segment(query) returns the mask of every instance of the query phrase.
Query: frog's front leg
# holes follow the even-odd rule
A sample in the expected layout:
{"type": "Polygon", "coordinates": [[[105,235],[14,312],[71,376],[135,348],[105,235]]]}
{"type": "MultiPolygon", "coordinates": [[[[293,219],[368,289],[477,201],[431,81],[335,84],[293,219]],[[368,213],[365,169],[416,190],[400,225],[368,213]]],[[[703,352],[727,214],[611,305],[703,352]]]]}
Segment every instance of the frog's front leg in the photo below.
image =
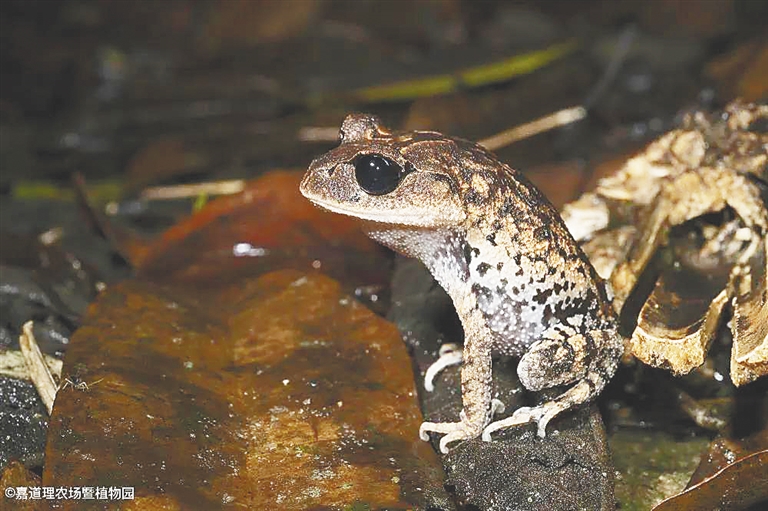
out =
{"type": "Polygon", "coordinates": [[[492,362],[490,349],[483,344],[483,337],[473,336],[467,332],[463,354],[463,364],[461,372],[462,402],[463,406],[459,422],[447,422],[443,423],[425,422],[421,425],[419,434],[422,440],[429,440],[428,432],[432,432],[445,435],[440,442],[440,450],[443,454],[448,452],[448,444],[457,441],[475,438],[479,436],[494,414],[503,411],[503,405],[500,401],[491,399],[492,387],[492,362]]]}
{"type": "Polygon", "coordinates": [[[574,384],[571,388],[553,400],[534,407],[521,407],[510,417],[491,423],[484,430],[481,438],[485,441],[490,441],[492,432],[530,422],[537,422],[539,438],[545,436],[548,422],[562,412],[597,397],[614,374],[623,351],[624,345],[622,339],[614,327],[580,333],[570,327],[556,326],[545,332],[542,339],[536,342],[522,358],[518,366],[518,374],[521,381],[527,389],[534,391],[561,385],[574,384]]]}

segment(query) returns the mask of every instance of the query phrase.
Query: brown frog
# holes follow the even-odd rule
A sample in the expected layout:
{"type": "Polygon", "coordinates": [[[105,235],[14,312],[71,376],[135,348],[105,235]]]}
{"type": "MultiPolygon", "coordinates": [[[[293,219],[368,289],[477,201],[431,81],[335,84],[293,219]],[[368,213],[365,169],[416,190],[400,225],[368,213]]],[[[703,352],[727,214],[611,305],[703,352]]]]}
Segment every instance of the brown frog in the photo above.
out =
{"type": "Polygon", "coordinates": [[[301,193],[321,208],[361,219],[366,233],[373,239],[405,255],[421,260],[453,301],[465,333],[464,351],[446,350],[427,374],[425,386],[430,391],[435,373],[446,366],[463,362],[461,377],[463,409],[458,422],[423,422],[419,436],[428,441],[429,432],[444,434],[439,449],[446,453],[451,442],[479,437],[489,442],[494,431],[534,421],[538,424],[538,435],[544,437],[548,422],[563,411],[597,397],[613,375],[623,351],[623,340],[617,332],[617,320],[603,283],[565,226],[555,208],[524,176],[475,143],[426,131],[394,132],[384,128],[375,116],[353,113],[342,122],[340,146],[313,161],[301,184],[301,193]],[[492,422],[494,414],[503,411],[503,405],[492,397],[492,354],[521,356],[517,371],[525,388],[535,391],[554,386],[571,386],[556,398],[534,407],[520,407],[510,417],[492,422]]]}

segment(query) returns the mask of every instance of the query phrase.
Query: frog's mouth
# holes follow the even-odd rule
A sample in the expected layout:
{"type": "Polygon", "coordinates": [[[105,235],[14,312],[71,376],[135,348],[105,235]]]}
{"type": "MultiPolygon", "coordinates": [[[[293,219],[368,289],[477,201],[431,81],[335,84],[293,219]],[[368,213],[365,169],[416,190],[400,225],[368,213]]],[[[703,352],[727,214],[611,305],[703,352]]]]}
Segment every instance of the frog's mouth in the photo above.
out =
{"type": "Polygon", "coordinates": [[[320,208],[330,212],[352,217],[365,221],[386,224],[409,226],[422,224],[424,220],[424,215],[420,214],[406,214],[401,211],[396,214],[394,209],[380,210],[375,210],[353,207],[353,204],[347,203],[338,203],[322,198],[314,196],[302,190],[302,194],[315,205],[320,208]]]}

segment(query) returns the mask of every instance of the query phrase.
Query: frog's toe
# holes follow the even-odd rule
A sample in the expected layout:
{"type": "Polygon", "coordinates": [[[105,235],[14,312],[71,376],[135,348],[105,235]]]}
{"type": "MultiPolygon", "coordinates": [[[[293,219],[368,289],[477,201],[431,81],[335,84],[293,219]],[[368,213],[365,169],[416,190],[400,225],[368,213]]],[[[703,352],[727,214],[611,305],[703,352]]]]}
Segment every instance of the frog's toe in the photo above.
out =
{"type": "Polygon", "coordinates": [[[424,383],[425,389],[430,392],[434,391],[434,380],[438,373],[450,366],[461,364],[463,360],[463,351],[459,345],[451,343],[446,343],[441,346],[439,350],[439,358],[433,364],[429,366],[425,374],[424,383]]]}
{"type": "Polygon", "coordinates": [[[429,440],[429,433],[432,432],[440,434],[449,434],[461,429],[463,426],[461,422],[445,422],[441,423],[429,422],[423,422],[420,427],[419,432],[419,436],[422,440],[427,441],[429,440]]]}
{"type": "Polygon", "coordinates": [[[537,429],[537,434],[540,438],[544,438],[546,435],[546,428],[550,420],[556,416],[560,411],[556,409],[551,409],[545,411],[543,415],[538,419],[536,420],[538,428],[537,429]]]}
{"type": "Polygon", "coordinates": [[[440,440],[439,446],[441,453],[446,454],[449,452],[448,444],[459,441],[466,440],[474,438],[474,436],[462,430],[458,430],[447,434],[440,440]]]}
{"type": "Polygon", "coordinates": [[[513,415],[507,418],[493,422],[484,428],[482,435],[482,440],[488,442],[492,440],[491,435],[495,432],[501,430],[535,421],[540,424],[540,419],[546,414],[542,406],[537,407],[522,407],[516,410],[513,415]]]}
{"type": "Polygon", "coordinates": [[[491,403],[491,414],[490,412],[491,417],[495,416],[497,414],[505,413],[504,412],[506,408],[503,402],[498,399],[494,398],[491,403]]]}
{"type": "Polygon", "coordinates": [[[419,431],[419,436],[421,440],[425,441],[429,441],[429,432],[434,430],[431,428],[437,424],[429,422],[425,422],[421,424],[419,431]]]}
{"type": "Polygon", "coordinates": [[[449,451],[448,444],[458,441],[476,438],[477,434],[472,432],[472,428],[463,422],[449,422],[443,423],[423,422],[419,431],[420,438],[425,441],[429,440],[429,433],[431,432],[445,435],[440,441],[439,445],[440,451],[444,454],[449,451]]]}

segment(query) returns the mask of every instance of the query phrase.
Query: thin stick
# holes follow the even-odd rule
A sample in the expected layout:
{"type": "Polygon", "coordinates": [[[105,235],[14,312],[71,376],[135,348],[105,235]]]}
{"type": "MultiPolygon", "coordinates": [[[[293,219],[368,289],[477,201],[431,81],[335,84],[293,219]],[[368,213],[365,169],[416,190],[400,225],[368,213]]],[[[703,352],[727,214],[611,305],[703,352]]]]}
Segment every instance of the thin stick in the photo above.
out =
{"type": "Polygon", "coordinates": [[[299,141],[306,142],[326,142],[333,143],[339,141],[339,127],[319,127],[307,126],[301,128],[298,132],[297,137],[299,141]]]}
{"type": "Polygon", "coordinates": [[[33,321],[29,321],[23,325],[20,341],[21,352],[24,357],[31,379],[37,390],[39,395],[45,406],[49,415],[51,414],[56,394],[57,388],[50,370],[44,360],[33,333],[33,321]]]}
{"type": "MultiPolygon", "coordinates": [[[[587,110],[582,106],[577,106],[558,111],[530,122],[520,125],[479,141],[478,144],[490,150],[495,150],[518,141],[546,131],[578,121],[587,116],[587,110]]],[[[337,142],[339,138],[337,127],[306,127],[299,130],[298,137],[300,141],[319,142],[337,142]]]]}
{"type": "Polygon", "coordinates": [[[149,200],[163,200],[185,198],[198,196],[202,194],[213,195],[229,195],[241,192],[245,186],[245,180],[223,180],[225,181],[209,182],[171,186],[163,186],[151,187],[144,189],[140,195],[142,199],[149,200]]]}
{"type": "Polygon", "coordinates": [[[540,133],[578,121],[584,118],[588,112],[583,106],[577,106],[558,111],[554,113],[515,127],[479,141],[478,144],[490,150],[495,150],[540,133]]]}

